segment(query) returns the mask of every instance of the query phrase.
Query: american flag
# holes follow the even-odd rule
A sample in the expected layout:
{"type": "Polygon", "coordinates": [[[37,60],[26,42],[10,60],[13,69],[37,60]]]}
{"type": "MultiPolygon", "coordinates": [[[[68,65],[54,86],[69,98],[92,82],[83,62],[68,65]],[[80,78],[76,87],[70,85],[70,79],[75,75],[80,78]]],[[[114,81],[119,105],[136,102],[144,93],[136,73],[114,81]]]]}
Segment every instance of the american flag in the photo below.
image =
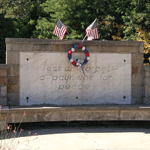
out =
{"type": "Polygon", "coordinates": [[[64,37],[64,36],[68,29],[67,28],[60,20],[59,17],[54,28],[53,33],[54,35],[58,36],[61,41],[64,37]]]}
{"type": "Polygon", "coordinates": [[[99,37],[99,32],[98,31],[96,19],[90,24],[91,25],[87,27],[85,31],[86,31],[86,34],[88,38],[86,39],[89,40],[98,39],[99,37]]]}

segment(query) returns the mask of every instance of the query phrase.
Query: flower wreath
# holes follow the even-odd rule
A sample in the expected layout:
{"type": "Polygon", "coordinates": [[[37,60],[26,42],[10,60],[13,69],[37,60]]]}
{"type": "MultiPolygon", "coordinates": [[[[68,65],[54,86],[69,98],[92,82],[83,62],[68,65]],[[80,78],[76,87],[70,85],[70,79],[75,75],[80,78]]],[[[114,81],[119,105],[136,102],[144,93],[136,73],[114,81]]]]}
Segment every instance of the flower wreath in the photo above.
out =
{"type": "Polygon", "coordinates": [[[75,45],[71,48],[72,49],[68,51],[68,58],[69,60],[74,66],[81,67],[86,64],[87,64],[90,59],[88,50],[83,46],[83,47],[80,45],[75,45]],[[82,49],[82,51],[84,51],[86,57],[85,58],[82,63],[81,61],[80,63],[80,60],[79,59],[73,60],[72,55],[75,50],[77,50],[78,49],[82,49]]]}
{"type": "Polygon", "coordinates": [[[68,51],[68,58],[69,60],[73,65],[78,67],[79,68],[80,67],[83,74],[84,75],[85,75],[82,67],[83,65],[87,64],[90,59],[88,50],[83,46],[83,47],[80,45],[75,45],[71,48],[72,49],[68,51]],[[73,60],[72,55],[75,50],[77,50],[78,49],[82,49],[82,51],[84,51],[86,57],[85,58],[81,63],[79,59],[73,60]]]}

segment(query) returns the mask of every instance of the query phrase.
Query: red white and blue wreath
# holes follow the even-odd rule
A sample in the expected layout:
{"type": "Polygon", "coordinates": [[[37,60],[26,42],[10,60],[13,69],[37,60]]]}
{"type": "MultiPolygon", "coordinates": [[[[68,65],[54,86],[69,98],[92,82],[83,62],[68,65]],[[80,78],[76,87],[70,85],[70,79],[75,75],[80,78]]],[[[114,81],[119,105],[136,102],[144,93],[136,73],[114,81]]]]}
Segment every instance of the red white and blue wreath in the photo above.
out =
{"type": "Polygon", "coordinates": [[[75,45],[71,48],[72,49],[68,51],[68,58],[71,63],[75,66],[79,68],[80,66],[81,68],[82,72],[85,76],[82,66],[83,68],[83,65],[87,64],[90,59],[90,55],[87,49],[83,46],[83,47],[80,45],[75,45]],[[74,51],[78,49],[82,49],[83,52],[84,50],[85,55],[85,59],[81,61],[79,59],[73,60],[72,54],[74,53],[72,52],[76,52],[74,51]]]}

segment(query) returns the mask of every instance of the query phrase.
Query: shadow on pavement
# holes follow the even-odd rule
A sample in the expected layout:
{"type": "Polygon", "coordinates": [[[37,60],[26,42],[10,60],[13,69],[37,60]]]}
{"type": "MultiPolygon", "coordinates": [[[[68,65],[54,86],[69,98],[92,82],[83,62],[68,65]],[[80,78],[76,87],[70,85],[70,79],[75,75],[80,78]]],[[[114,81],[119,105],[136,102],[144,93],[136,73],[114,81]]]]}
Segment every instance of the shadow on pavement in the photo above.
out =
{"type": "Polygon", "coordinates": [[[14,130],[15,126],[17,128],[19,127],[18,134],[20,138],[21,137],[29,136],[29,132],[31,132],[30,136],[31,135],[37,134],[40,135],[53,134],[72,133],[112,133],[110,132],[114,133],[125,132],[125,133],[130,132],[142,132],[148,134],[150,133],[150,122],[148,121],[77,121],[73,122],[43,122],[27,123],[23,123],[19,126],[20,125],[18,124],[11,124],[14,130]],[[25,130],[19,135],[20,128],[21,129],[25,130]]]}

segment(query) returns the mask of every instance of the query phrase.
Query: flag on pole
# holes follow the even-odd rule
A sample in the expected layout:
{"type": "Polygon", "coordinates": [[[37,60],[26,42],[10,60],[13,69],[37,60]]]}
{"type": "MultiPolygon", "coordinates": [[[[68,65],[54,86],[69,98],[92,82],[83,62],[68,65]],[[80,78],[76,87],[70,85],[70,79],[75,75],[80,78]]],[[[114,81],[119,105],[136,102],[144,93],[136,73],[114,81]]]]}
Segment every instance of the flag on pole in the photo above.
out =
{"type": "Polygon", "coordinates": [[[59,17],[54,28],[53,33],[54,35],[58,36],[61,41],[64,37],[64,36],[68,29],[60,20],[59,17]]]}
{"type": "Polygon", "coordinates": [[[90,24],[91,25],[87,27],[85,31],[86,31],[86,34],[88,38],[86,39],[89,40],[98,39],[99,37],[98,28],[97,27],[97,23],[96,19],[90,24]]]}

